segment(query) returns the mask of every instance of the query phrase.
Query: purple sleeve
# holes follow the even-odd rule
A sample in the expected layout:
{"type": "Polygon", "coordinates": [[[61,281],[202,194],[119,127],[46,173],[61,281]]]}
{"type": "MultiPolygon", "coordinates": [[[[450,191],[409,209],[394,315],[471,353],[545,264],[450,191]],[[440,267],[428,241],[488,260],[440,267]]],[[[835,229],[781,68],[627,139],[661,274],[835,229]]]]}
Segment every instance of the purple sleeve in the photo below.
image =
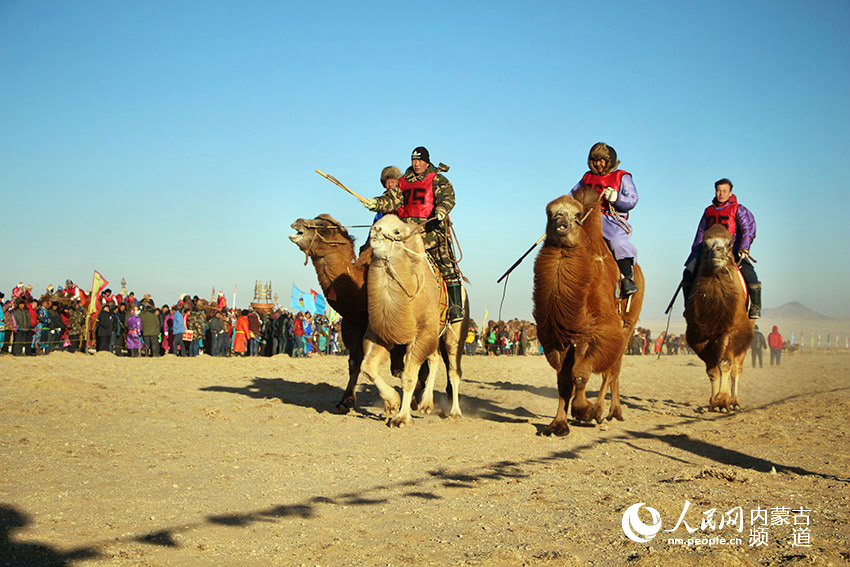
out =
{"type": "Polygon", "coordinates": [[[749,250],[756,235],[756,225],[753,214],[743,205],[739,205],[737,211],[736,216],[737,230],[741,232],[739,250],[749,250]]]}
{"type": "Polygon", "coordinates": [[[626,174],[622,177],[617,199],[613,204],[615,209],[621,212],[625,212],[629,211],[635,207],[639,199],[633,180],[630,174],[626,174]]]}
{"type": "Polygon", "coordinates": [[[569,194],[572,195],[573,195],[576,190],[580,187],[582,186],[582,180],[580,179],[578,183],[570,190],[569,194]]]}
{"type": "Polygon", "coordinates": [[[686,263],[687,264],[692,258],[696,256],[699,247],[703,240],[707,222],[704,214],[699,222],[697,231],[692,245],[691,252],[686,263]]]}

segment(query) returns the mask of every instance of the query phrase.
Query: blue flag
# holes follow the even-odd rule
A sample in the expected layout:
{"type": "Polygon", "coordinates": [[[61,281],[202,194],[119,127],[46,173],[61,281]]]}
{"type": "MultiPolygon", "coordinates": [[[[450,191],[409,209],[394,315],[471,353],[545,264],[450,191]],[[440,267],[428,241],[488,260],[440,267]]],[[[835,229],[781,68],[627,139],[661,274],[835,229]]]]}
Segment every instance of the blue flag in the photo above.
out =
{"type": "Polygon", "coordinates": [[[325,314],[326,305],[325,298],[315,290],[311,289],[311,293],[313,298],[315,307],[315,311],[313,314],[325,314]]]}
{"type": "Polygon", "coordinates": [[[290,309],[297,311],[314,313],[316,309],[312,294],[303,292],[293,284],[292,291],[290,309]]]}

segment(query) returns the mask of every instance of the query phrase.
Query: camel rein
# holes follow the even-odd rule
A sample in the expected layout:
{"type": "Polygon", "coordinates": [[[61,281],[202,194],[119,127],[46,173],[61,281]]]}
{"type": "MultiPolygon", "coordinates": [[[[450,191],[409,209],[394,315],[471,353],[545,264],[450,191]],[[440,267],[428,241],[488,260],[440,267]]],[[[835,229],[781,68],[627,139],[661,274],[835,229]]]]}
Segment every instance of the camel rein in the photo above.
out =
{"type": "Polygon", "coordinates": [[[337,227],[333,226],[321,226],[314,223],[304,223],[304,227],[314,229],[312,239],[311,237],[310,243],[305,251],[305,260],[304,265],[306,266],[309,260],[312,247],[317,237],[323,242],[332,246],[350,244],[351,240],[347,240],[344,242],[332,241],[328,240],[320,234],[317,228],[340,229],[345,228],[341,226],[337,227]]]}
{"type": "MultiPolygon", "coordinates": [[[[419,279],[419,274],[415,274],[417,281],[417,290],[412,295],[408,290],[389,260],[385,258],[384,262],[388,274],[399,286],[408,297],[411,300],[420,293],[424,286],[424,280],[419,279]]],[[[416,232],[412,232],[403,238],[393,238],[385,235],[384,237],[391,241],[390,254],[397,244],[406,252],[421,259],[426,259],[426,253],[414,251],[406,246],[404,242],[413,236],[416,232]]]]}

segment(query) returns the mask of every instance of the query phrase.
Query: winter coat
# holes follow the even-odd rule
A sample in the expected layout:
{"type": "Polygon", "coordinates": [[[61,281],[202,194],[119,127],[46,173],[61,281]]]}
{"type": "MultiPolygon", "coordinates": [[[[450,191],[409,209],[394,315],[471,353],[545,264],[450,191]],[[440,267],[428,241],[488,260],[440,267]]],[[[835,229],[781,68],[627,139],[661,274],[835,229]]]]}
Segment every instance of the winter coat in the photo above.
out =
{"type": "Polygon", "coordinates": [[[129,350],[141,349],[142,345],[141,333],[142,331],[142,323],[140,317],[134,313],[127,316],[126,323],[127,327],[126,348],[129,350]]]}

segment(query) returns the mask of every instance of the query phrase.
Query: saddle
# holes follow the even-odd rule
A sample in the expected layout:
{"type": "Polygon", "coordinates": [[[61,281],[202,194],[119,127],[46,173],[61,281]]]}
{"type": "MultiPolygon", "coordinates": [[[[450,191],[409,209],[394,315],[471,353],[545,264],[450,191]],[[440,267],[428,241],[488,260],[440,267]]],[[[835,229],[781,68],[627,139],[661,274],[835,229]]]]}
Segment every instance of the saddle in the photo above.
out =
{"type": "Polygon", "coordinates": [[[445,330],[448,326],[448,315],[449,307],[448,300],[447,285],[441,274],[439,269],[429,253],[426,252],[426,256],[431,270],[436,280],[440,286],[440,294],[438,307],[440,315],[440,334],[442,335],[445,330]]]}

